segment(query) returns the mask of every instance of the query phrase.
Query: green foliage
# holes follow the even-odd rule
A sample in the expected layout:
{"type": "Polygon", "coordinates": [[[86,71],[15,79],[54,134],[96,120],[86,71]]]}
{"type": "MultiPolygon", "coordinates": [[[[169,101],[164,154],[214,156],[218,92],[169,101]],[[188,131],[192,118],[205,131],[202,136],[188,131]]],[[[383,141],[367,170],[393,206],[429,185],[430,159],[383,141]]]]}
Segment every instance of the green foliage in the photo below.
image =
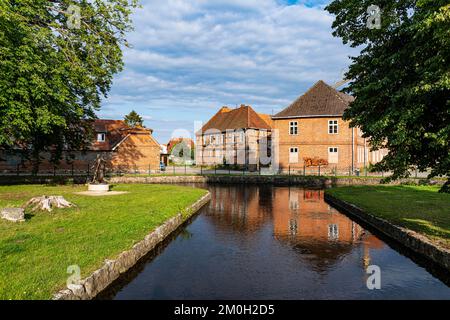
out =
{"type": "Polygon", "coordinates": [[[133,109],[129,114],[125,116],[124,120],[127,126],[134,128],[135,127],[142,127],[143,125],[143,120],[141,116],[136,112],[133,109]]]}
{"type": "MultiPolygon", "coordinates": [[[[357,97],[344,115],[344,119],[351,120],[351,126],[359,126],[370,140],[375,150],[384,147],[389,147],[390,153],[376,166],[375,170],[393,171],[393,179],[408,176],[408,169],[416,167],[420,170],[433,169],[429,177],[450,175],[450,5],[447,0],[388,0],[376,1],[381,10],[381,29],[370,29],[366,27],[367,9],[374,1],[368,0],[334,0],[326,9],[336,16],[333,26],[334,34],[353,47],[363,46],[360,55],[352,58],[352,63],[346,75],[347,79],[353,79],[345,90],[357,97]]],[[[449,191],[450,178],[440,191],[449,191]]]]}
{"type": "Polygon", "coordinates": [[[91,1],[81,0],[16,0],[10,1],[0,0],[0,147],[4,149],[19,147],[27,151],[27,157],[31,157],[39,166],[39,152],[50,151],[55,162],[59,160],[64,149],[71,150],[81,149],[91,142],[92,132],[91,122],[95,117],[95,111],[99,109],[102,97],[108,95],[114,74],[120,71],[123,67],[121,45],[126,45],[125,32],[131,30],[130,11],[137,6],[137,0],[95,0],[91,1]],[[77,5],[80,9],[81,18],[78,28],[74,22],[74,14],[68,10],[70,5],[77,5]]]}

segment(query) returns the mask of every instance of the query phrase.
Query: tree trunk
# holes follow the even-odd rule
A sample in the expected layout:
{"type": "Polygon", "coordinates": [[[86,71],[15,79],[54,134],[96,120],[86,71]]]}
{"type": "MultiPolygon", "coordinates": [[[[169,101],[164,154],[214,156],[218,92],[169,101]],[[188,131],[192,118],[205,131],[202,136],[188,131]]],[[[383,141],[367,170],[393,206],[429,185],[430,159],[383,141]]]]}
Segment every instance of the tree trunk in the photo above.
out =
{"type": "Polygon", "coordinates": [[[43,196],[39,197],[35,197],[29,200],[24,206],[24,208],[26,208],[31,207],[31,211],[33,212],[37,210],[43,210],[51,212],[53,208],[64,208],[73,207],[74,205],[66,200],[61,196],[43,196]]]}

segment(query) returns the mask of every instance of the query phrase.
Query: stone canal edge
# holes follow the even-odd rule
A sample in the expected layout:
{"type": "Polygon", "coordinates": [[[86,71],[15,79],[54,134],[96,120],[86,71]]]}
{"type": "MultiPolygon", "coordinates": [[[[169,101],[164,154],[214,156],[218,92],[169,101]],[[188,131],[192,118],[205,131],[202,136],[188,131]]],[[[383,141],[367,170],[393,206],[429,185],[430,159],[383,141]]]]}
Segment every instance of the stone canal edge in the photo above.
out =
{"type": "Polygon", "coordinates": [[[182,212],[180,212],[174,217],[168,220],[149,234],[141,241],[137,243],[130,249],[121,253],[115,260],[106,260],[103,266],[86,278],[81,280],[78,285],[73,285],[54,294],[53,300],[87,300],[95,298],[101,292],[117,279],[124,273],[134,266],[138,261],[152,250],[159,244],[165,240],[168,236],[179,228],[186,221],[201,209],[207,203],[211,200],[210,191],[188,207],[182,212]]]}
{"type": "Polygon", "coordinates": [[[414,252],[439,265],[447,270],[450,270],[450,250],[444,248],[432,242],[424,236],[416,232],[393,224],[383,219],[376,217],[354,205],[325,193],[325,201],[334,207],[366,223],[390,238],[393,239],[414,252]]]}

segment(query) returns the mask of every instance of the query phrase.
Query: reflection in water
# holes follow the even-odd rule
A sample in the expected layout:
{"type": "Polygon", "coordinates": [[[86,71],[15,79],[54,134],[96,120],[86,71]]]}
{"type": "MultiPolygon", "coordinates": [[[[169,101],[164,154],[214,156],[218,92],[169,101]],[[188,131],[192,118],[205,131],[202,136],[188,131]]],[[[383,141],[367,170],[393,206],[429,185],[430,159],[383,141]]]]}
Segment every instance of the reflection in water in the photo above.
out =
{"type": "Polygon", "coordinates": [[[324,200],[324,191],[285,187],[274,188],[270,186],[256,188],[240,187],[214,189],[207,216],[213,219],[212,225],[221,229],[229,229],[241,232],[255,232],[267,225],[273,227],[273,235],[276,240],[291,247],[299,256],[313,271],[324,272],[349,253],[356,247],[362,247],[364,253],[360,263],[366,268],[370,263],[370,248],[383,249],[384,243],[366,231],[356,223],[329,205],[324,200]]]}
{"type": "Polygon", "coordinates": [[[356,223],[327,204],[322,190],[308,190],[296,187],[248,186],[209,186],[213,198],[191,225],[187,226],[161,254],[141,268],[138,275],[127,284],[123,284],[111,294],[119,299],[292,299],[365,298],[369,299],[390,298],[450,298],[450,289],[424,269],[396,251],[356,223]],[[367,267],[372,264],[380,266],[382,273],[382,290],[368,290],[366,286],[367,267]]]}

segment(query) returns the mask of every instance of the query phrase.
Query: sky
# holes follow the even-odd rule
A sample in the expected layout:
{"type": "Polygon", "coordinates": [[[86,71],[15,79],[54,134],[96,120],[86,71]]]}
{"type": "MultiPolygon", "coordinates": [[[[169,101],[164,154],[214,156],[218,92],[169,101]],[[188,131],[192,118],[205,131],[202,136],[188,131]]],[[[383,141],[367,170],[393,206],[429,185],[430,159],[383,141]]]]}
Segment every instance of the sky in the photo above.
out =
{"type": "Polygon", "coordinates": [[[235,107],[243,104],[252,106],[257,112],[271,114],[282,110],[320,79],[332,85],[340,80],[350,61],[349,57],[357,54],[356,50],[342,44],[341,40],[332,36],[331,24],[334,18],[323,9],[330,0],[156,0],[141,0],[142,7],[133,14],[134,31],[127,35],[132,48],[124,48],[124,70],[115,76],[111,91],[103,103],[98,117],[109,119],[121,119],[133,109],[143,117],[145,126],[154,130],[154,137],[163,145],[172,137],[193,136],[195,122],[205,122],[223,106],[235,107]]]}

